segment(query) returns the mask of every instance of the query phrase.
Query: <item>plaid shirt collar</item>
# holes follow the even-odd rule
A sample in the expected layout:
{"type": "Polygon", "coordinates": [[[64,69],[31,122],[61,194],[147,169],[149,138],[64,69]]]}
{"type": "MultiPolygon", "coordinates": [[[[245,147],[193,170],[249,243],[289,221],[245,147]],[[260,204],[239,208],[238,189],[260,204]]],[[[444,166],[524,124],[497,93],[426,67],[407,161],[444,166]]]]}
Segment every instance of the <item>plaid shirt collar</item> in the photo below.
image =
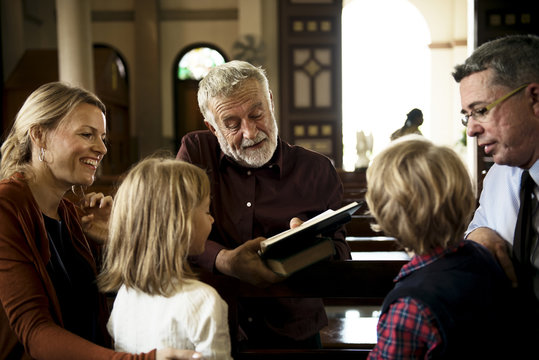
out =
{"type": "Polygon", "coordinates": [[[463,240],[458,243],[453,245],[447,248],[443,248],[442,246],[437,247],[432,251],[427,254],[421,255],[415,255],[408,263],[403,266],[394,281],[395,282],[399,281],[413,272],[418,270],[432,263],[448,254],[455,252],[466,243],[463,240]]]}

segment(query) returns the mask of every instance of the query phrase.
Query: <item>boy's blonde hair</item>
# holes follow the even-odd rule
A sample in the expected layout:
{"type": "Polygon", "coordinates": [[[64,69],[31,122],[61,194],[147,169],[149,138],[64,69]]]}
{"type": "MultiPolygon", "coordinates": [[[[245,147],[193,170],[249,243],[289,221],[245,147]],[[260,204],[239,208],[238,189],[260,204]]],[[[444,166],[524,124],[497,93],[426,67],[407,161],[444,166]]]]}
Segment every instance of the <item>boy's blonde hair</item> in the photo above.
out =
{"type": "Polygon", "coordinates": [[[109,237],[104,259],[103,270],[98,279],[98,283],[102,291],[116,291],[123,284],[130,288],[135,288],[152,295],[171,296],[180,288],[183,280],[194,277],[187,259],[191,240],[196,229],[193,228],[193,211],[210,193],[210,186],[208,178],[204,171],[194,165],[178,160],[167,158],[147,158],[139,163],[130,170],[117,191],[112,208],[109,224],[109,237]]]}
{"type": "Polygon", "coordinates": [[[428,252],[439,246],[446,247],[461,240],[475,206],[475,198],[469,174],[457,154],[449,148],[435,145],[422,137],[411,135],[397,140],[375,158],[367,170],[367,188],[366,199],[371,213],[376,221],[373,229],[382,231],[389,236],[394,236],[403,247],[420,255],[428,252]]]}

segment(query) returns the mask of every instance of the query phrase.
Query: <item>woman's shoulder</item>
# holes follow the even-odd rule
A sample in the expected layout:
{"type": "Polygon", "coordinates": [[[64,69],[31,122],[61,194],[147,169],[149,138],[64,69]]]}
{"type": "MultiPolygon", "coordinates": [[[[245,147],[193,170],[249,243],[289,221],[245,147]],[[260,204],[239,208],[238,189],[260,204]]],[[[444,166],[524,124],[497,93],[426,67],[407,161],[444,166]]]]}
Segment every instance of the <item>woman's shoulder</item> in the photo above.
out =
{"type": "Polygon", "coordinates": [[[8,178],[2,179],[0,182],[0,201],[6,203],[6,202],[15,204],[18,208],[22,206],[26,203],[29,203],[33,201],[33,197],[27,183],[26,182],[20,173],[19,175],[14,175],[8,178]]]}
{"type": "Polygon", "coordinates": [[[17,173],[9,177],[5,178],[0,181],[0,191],[5,192],[19,191],[23,191],[28,188],[28,186],[25,180],[23,175],[19,173],[17,173]]]}

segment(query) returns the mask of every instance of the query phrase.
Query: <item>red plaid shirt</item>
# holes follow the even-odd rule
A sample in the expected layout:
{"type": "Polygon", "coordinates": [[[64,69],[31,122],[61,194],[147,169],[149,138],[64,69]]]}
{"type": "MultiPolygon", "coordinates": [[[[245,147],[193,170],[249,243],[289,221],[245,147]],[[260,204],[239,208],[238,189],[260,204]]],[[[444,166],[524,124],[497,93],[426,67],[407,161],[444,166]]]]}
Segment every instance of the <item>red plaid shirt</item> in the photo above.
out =
{"type": "MultiPolygon", "coordinates": [[[[429,307],[411,297],[405,297],[397,300],[390,305],[388,311],[380,317],[377,327],[378,341],[375,347],[370,353],[368,359],[430,359],[433,350],[442,343],[440,332],[435,319],[429,307]]],[[[428,254],[421,256],[417,255],[412,258],[410,262],[403,266],[395,280],[396,282],[415,271],[430,264],[449,253],[455,252],[462,243],[447,249],[440,247],[428,254]]]]}

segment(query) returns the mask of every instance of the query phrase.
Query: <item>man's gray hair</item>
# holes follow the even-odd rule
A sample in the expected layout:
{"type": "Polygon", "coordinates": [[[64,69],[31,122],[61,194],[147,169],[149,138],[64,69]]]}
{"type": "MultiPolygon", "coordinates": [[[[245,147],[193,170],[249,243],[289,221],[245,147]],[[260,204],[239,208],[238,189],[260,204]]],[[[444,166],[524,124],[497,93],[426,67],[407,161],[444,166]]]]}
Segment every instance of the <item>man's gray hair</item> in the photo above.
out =
{"type": "Polygon", "coordinates": [[[468,76],[488,69],[493,69],[494,75],[490,85],[500,85],[512,88],[531,82],[539,82],[539,36],[533,35],[511,35],[484,43],[474,51],[472,55],[466,59],[464,63],[456,66],[452,74],[457,83],[468,76]]]}
{"type": "Polygon", "coordinates": [[[210,122],[214,127],[218,127],[209,107],[209,101],[216,97],[222,97],[227,98],[232,97],[235,91],[242,85],[249,80],[254,79],[258,81],[269,96],[269,84],[265,72],[262,68],[254,66],[249,63],[244,61],[234,60],[212,68],[204,78],[199,82],[198,97],[198,101],[200,110],[206,121],[210,122]]]}

